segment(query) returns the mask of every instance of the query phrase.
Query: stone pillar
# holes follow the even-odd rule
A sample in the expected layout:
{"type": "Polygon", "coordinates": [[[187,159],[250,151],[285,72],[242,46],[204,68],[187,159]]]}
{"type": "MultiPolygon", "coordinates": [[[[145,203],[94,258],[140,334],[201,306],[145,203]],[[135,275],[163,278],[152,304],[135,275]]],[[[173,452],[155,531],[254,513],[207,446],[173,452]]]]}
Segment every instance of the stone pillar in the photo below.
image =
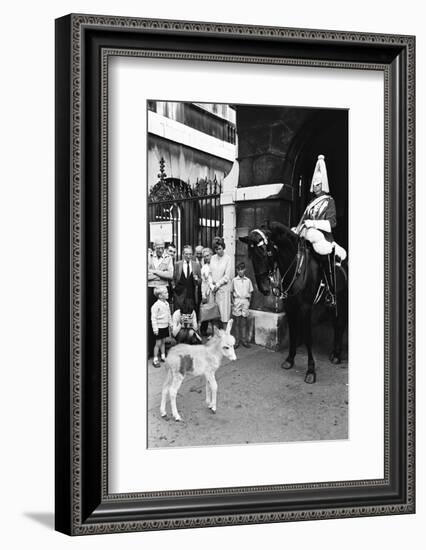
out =
{"type": "Polygon", "coordinates": [[[238,184],[239,172],[239,164],[236,159],[228,175],[224,178],[223,182],[222,193],[220,199],[220,203],[223,208],[223,236],[226,248],[226,252],[231,258],[231,274],[235,274],[236,238],[236,218],[235,199],[236,189],[238,184]]]}
{"type": "Polygon", "coordinates": [[[286,314],[284,312],[276,313],[268,311],[263,311],[250,309],[249,322],[249,339],[256,344],[276,351],[280,351],[284,349],[288,346],[288,327],[286,314]]]}
{"type": "MultiPolygon", "coordinates": [[[[237,128],[239,139],[238,157],[240,165],[238,188],[236,192],[236,227],[237,237],[244,236],[251,230],[269,221],[279,221],[289,226],[293,197],[292,183],[285,171],[288,148],[294,136],[294,125],[300,122],[291,120],[291,112],[287,109],[272,107],[246,106],[237,106],[237,128]]],[[[250,309],[250,326],[251,340],[255,343],[274,350],[282,349],[287,344],[287,320],[283,308],[283,301],[271,295],[265,296],[257,290],[252,263],[248,257],[248,250],[245,244],[237,242],[237,262],[244,261],[247,266],[247,275],[252,281],[255,287],[250,309]]]]}

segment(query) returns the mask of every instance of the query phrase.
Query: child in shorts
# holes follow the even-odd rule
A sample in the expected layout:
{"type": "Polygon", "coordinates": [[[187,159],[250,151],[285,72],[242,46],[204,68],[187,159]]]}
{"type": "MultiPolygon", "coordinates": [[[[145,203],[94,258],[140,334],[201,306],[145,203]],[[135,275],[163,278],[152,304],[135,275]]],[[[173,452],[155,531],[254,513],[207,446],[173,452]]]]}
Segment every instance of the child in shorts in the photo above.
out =
{"type": "Polygon", "coordinates": [[[170,310],[170,306],[168,302],[168,291],[166,286],[159,286],[154,289],[154,294],[157,300],[151,308],[151,320],[153,332],[156,340],[155,343],[153,356],[153,365],[156,369],[161,366],[158,357],[159,350],[161,354],[161,361],[165,362],[165,339],[169,336],[172,325],[172,319],[170,310]]]}
{"type": "Polygon", "coordinates": [[[251,281],[245,274],[246,267],[243,261],[237,265],[237,276],[232,280],[231,287],[231,292],[232,314],[234,318],[235,326],[235,336],[236,342],[235,347],[239,346],[240,339],[243,346],[249,348],[250,346],[248,339],[248,319],[250,302],[253,291],[253,286],[251,281]]]}

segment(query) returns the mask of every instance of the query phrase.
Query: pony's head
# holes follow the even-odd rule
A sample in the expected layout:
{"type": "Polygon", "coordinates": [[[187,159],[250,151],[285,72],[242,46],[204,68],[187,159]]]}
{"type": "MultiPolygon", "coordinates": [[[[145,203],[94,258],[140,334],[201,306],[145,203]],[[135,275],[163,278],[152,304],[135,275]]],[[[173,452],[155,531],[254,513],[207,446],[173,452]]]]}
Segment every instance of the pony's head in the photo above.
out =
{"type": "Polygon", "coordinates": [[[226,330],[219,329],[214,325],[214,333],[213,337],[208,341],[207,346],[216,348],[221,356],[225,357],[232,361],[236,359],[235,348],[234,350],[235,343],[235,339],[231,332],[233,321],[234,320],[230,319],[227,324],[226,330]]]}
{"type": "Polygon", "coordinates": [[[275,267],[278,262],[278,250],[282,248],[288,249],[289,254],[293,254],[297,249],[297,244],[298,236],[293,233],[289,228],[277,222],[272,222],[268,227],[264,227],[253,229],[248,236],[239,238],[239,240],[248,245],[248,254],[249,258],[252,262],[257,285],[260,292],[264,295],[268,295],[272,289],[277,289],[277,284],[275,280],[275,267]]]}

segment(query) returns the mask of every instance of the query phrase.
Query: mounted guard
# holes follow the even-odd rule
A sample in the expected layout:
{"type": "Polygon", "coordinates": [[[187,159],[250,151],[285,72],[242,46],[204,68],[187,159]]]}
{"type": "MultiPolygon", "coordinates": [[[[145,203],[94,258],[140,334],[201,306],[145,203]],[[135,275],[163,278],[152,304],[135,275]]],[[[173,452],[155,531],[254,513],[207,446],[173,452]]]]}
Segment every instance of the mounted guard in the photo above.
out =
{"type": "Polygon", "coordinates": [[[296,234],[310,242],[320,261],[324,276],[327,291],[325,301],[330,307],[336,307],[336,256],[340,264],[346,257],[346,251],[334,241],[332,230],[337,226],[335,201],[329,193],[329,186],[324,154],[319,156],[313,174],[310,191],[315,196],[307,206],[297,226],[292,229],[296,234]]]}

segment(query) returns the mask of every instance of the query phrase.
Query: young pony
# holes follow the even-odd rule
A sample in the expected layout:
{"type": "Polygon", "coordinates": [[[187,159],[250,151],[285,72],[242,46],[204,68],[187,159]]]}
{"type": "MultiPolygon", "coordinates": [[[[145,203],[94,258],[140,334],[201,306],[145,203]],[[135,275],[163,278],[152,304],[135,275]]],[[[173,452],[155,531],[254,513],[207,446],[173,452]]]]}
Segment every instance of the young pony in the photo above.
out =
{"type": "Polygon", "coordinates": [[[203,345],[178,344],[171,349],[166,359],[167,374],[163,385],[160,412],[162,417],[166,417],[166,407],[167,397],[170,398],[171,407],[173,418],[177,421],[182,420],[176,405],[176,395],[187,373],[194,376],[203,375],[206,381],[206,405],[215,414],[217,405],[217,384],[215,373],[221,364],[222,358],[227,358],[231,360],[236,360],[236,356],[234,351],[235,339],[230,333],[232,326],[232,319],[227,324],[226,331],[214,327],[214,336],[203,345]]]}

